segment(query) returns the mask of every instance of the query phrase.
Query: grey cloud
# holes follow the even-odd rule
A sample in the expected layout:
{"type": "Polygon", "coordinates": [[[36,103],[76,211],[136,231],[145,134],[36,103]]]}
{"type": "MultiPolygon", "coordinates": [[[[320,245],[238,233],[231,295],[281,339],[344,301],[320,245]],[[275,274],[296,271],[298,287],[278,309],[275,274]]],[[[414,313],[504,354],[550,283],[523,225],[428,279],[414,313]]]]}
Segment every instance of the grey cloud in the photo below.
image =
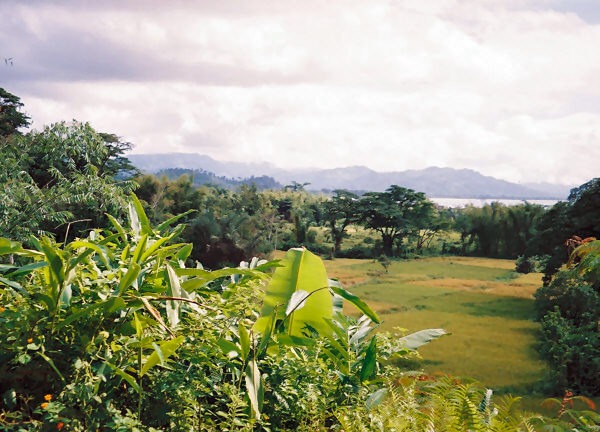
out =
{"type": "MultiPolygon", "coordinates": [[[[112,80],[131,81],[192,81],[197,84],[205,85],[250,87],[261,85],[280,85],[313,81],[320,74],[296,73],[285,74],[273,71],[260,71],[234,65],[222,64],[215,62],[180,60],[166,60],[164,53],[125,47],[103,36],[66,25],[62,27],[38,29],[44,31],[44,41],[27,29],[24,21],[13,15],[0,29],[0,60],[13,57],[13,66],[2,64],[0,70],[0,84],[16,85],[23,82],[33,82],[108,81],[112,80]]],[[[0,4],[0,16],[7,14],[11,11],[0,4]]]]}
{"type": "Polygon", "coordinates": [[[564,13],[575,13],[583,20],[591,24],[600,24],[600,3],[596,0],[552,0],[550,7],[554,10],[564,13]]]}

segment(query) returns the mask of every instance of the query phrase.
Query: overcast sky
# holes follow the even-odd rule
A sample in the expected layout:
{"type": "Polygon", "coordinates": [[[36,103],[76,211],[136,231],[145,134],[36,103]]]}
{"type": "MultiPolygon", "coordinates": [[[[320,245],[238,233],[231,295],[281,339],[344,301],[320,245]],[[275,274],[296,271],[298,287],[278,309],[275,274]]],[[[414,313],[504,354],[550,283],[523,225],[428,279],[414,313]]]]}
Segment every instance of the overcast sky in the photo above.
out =
{"type": "Polygon", "coordinates": [[[522,182],[541,181],[578,184],[600,175],[600,0],[512,0],[284,1],[116,1],[112,2],[0,0],[0,86],[21,97],[36,129],[60,120],[88,121],[99,131],[116,133],[135,145],[134,153],[197,152],[222,160],[268,162],[284,167],[333,167],[364,165],[379,171],[418,169],[433,166],[469,168],[503,179],[522,182]]]}

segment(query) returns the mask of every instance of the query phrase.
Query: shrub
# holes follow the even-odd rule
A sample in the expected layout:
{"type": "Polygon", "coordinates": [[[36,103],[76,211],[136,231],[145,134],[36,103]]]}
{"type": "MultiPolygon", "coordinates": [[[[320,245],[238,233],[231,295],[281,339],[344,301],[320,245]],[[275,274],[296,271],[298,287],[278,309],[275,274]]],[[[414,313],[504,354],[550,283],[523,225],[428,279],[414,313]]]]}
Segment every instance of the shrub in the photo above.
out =
{"type": "Polygon", "coordinates": [[[374,254],[373,248],[365,246],[357,245],[347,249],[342,249],[337,252],[337,256],[343,258],[368,259],[374,258],[373,252],[374,254]]]}
{"type": "Polygon", "coordinates": [[[600,319],[600,296],[597,290],[587,279],[587,275],[580,274],[580,269],[571,269],[559,272],[548,286],[542,287],[535,292],[535,303],[537,318],[541,325],[541,332],[539,348],[541,357],[548,362],[549,370],[545,385],[552,391],[559,394],[568,389],[582,394],[593,395],[600,395],[600,341],[597,323],[600,319]]]}

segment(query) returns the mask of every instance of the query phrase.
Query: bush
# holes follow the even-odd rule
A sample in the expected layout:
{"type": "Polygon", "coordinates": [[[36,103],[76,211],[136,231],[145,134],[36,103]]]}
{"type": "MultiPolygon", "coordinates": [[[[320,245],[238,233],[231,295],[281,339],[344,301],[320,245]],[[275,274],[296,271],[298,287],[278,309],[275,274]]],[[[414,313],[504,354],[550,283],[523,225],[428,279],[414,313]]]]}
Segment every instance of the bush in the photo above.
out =
{"type": "Polygon", "coordinates": [[[338,250],[336,256],[343,258],[368,259],[374,259],[374,252],[373,248],[359,245],[357,245],[347,249],[338,250]]]}
{"type": "Polygon", "coordinates": [[[600,340],[598,330],[598,322],[600,318],[600,296],[595,288],[580,275],[576,269],[559,272],[548,286],[542,287],[535,292],[535,303],[537,318],[541,325],[541,333],[539,349],[541,357],[550,365],[546,385],[552,392],[561,393],[568,389],[588,395],[600,395],[600,340]]]}
{"type": "Polygon", "coordinates": [[[554,278],[550,285],[539,288],[534,295],[537,320],[541,321],[546,314],[553,312],[558,308],[560,315],[564,318],[572,321],[574,325],[578,326],[590,322],[596,322],[600,320],[600,296],[596,289],[592,286],[575,270],[561,271],[554,278]]]}
{"type": "Polygon", "coordinates": [[[517,258],[515,266],[515,271],[525,274],[533,272],[535,268],[535,263],[533,262],[532,261],[530,257],[526,257],[523,255],[521,255],[517,258]]]}
{"type": "Polygon", "coordinates": [[[549,389],[557,394],[561,394],[568,389],[580,394],[591,395],[600,395],[600,340],[598,333],[598,322],[587,322],[576,325],[574,321],[564,317],[557,305],[555,310],[545,315],[541,321],[542,328],[540,346],[540,356],[550,364],[547,381],[547,385],[549,389]]]}

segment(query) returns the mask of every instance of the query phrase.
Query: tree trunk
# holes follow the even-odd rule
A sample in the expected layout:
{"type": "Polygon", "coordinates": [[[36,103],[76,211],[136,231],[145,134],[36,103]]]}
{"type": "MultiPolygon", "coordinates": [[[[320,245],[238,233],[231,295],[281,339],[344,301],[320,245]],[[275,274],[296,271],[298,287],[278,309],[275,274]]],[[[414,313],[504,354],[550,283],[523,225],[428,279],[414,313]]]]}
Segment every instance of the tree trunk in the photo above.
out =
{"type": "Polygon", "coordinates": [[[382,242],[384,253],[388,256],[393,256],[393,250],[394,240],[393,236],[392,236],[388,234],[382,234],[382,242]]]}

